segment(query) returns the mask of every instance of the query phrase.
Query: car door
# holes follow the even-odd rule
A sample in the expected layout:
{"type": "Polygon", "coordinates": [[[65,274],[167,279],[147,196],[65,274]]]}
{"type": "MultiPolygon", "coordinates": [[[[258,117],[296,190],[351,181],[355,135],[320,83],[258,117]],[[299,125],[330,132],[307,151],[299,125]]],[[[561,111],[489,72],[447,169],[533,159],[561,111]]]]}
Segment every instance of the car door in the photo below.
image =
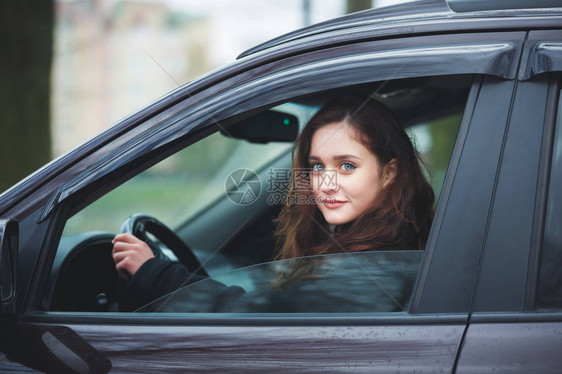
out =
{"type": "Polygon", "coordinates": [[[17,362],[42,370],[69,367],[77,371],[88,369],[140,372],[193,371],[243,372],[272,370],[292,372],[335,371],[380,372],[397,371],[448,372],[452,371],[468,318],[490,207],[495,191],[495,178],[508,122],[517,66],[525,32],[439,35],[357,43],[290,57],[245,70],[241,69],[192,95],[189,86],[174,94],[183,98],[152,116],[146,114],[137,124],[110,139],[41,188],[49,192],[50,199],[32,212],[16,206],[20,230],[20,244],[15,322],[4,320],[2,367],[7,369],[21,368],[17,362]],[[470,83],[454,148],[444,182],[431,232],[408,310],[392,313],[126,313],[55,311],[42,306],[50,273],[64,227],[69,218],[128,179],[177,151],[241,118],[267,107],[299,97],[375,82],[377,87],[402,80],[446,76],[453,80],[470,77],[470,83]],[[30,347],[41,354],[28,356],[24,347],[30,347]]]}
{"type": "Polygon", "coordinates": [[[560,304],[560,207],[560,111],[560,84],[562,33],[558,31],[531,31],[526,42],[512,109],[502,153],[502,160],[498,170],[495,194],[486,235],[470,324],[461,350],[457,373],[530,372],[552,373],[559,372],[562,363],[559,353],[562,348],[560,304]]]}

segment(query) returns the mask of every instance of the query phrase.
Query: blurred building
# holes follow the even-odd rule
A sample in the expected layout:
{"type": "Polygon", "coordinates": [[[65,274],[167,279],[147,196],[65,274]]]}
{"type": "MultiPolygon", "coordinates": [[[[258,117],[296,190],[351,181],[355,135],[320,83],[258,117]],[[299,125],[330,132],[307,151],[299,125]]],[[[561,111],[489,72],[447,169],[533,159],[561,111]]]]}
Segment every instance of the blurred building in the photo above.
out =
{"type": "MultiPolygon", "coordinates": [[[[177,87],[219,66],[232,61],[244,50],[269,39],[298,28],[309,22],[319,22],[344,14],[348,0],[218,0],[55,0],[55,46],[52,73],[52,116],[51,120],[54,157],[64,153],[124,117],[132,113],[177,87]]],[[[372,0],[373,5],[387,5],[405,0],[372,0]]]]}
{"type": "Polygon", "coordinates": [[[58,156],[129,114],[142,107],[180,85],[210,70],[208,59],[208,22],[206,18],[172,11],[161,1],[133,0],[122,1],[96,0],[56,0],[55,5],[56,20],[55,33],[55,46],[52,77],[52,126],[54,155],[58,156]]]}

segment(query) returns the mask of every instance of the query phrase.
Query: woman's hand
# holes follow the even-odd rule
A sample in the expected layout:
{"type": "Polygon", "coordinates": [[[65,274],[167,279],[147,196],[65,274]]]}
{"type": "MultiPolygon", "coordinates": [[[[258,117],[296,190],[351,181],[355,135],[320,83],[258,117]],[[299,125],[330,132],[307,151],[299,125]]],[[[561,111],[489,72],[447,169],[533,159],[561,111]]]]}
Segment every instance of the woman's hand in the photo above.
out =
{"type": "Polygon", "coordinates": [[[152,251],[147,244],[129,233],[124,233],[116,236],[113,240],[113,250],[112,254],[116,267],[117,272],[124,278],[128,278],[128,273],[132,277],[140,267],[149,259],[155,257],[152,251]]]}

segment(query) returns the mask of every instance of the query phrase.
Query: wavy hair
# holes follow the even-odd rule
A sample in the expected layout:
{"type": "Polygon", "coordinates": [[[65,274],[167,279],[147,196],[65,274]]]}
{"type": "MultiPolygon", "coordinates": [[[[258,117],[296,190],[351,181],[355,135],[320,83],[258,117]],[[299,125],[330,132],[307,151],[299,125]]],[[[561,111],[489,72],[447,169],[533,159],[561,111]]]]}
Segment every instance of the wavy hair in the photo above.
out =
{"type": "MultiPolygon", "coordinates": [[[[424,249],[432,222],[434,211],[434,193],[423,172],[425,166],[398,118],[384,105],[372,98],[360,96],[346,96],[331,100],[313,116],[297,139],[292,149],[293,168],[309,170],[309,157],[311,150],[312,137],[318,128],[335,123],[343,123],[351,128],[355,138],[372,152],[378,159],[382,167],[395,159],[396,167],[396,175],[380,192],[370,208],[355,220],[337,227],[332,231],[317,206],[312,204],[285,204],[277,220],[278,224],[276,232],[278,247],[277,259],[282,259],[330,253],[393,249],[424,249]]],[[[294,177],[289,192],[288,202],[302,201],[311,196],[313,191],[302,191],[297,188],[294,177]],[[298,197],[305,194],[304,199],[298,197]]]]}

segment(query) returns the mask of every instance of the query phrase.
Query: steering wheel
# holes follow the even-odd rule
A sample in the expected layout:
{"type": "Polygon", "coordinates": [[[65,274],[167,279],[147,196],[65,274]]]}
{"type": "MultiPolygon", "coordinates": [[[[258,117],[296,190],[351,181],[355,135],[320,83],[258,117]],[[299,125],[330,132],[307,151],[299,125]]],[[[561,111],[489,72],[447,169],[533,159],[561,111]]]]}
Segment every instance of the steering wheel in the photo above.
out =
{"type": "Polygon", "coordinates": [[[169,259],[164,254],[158,244],[146,234],[150,233],[171,250],[182,264],[187,268],[190,273],[205,277],[209,276],[193,252],[173,231],[160,221],[153,217],[141,214],[136,214],[127,218],[121,226],[120,233],[130,233],[146,243],[150,248],[156,257],[162,259],[169,259]]]}

